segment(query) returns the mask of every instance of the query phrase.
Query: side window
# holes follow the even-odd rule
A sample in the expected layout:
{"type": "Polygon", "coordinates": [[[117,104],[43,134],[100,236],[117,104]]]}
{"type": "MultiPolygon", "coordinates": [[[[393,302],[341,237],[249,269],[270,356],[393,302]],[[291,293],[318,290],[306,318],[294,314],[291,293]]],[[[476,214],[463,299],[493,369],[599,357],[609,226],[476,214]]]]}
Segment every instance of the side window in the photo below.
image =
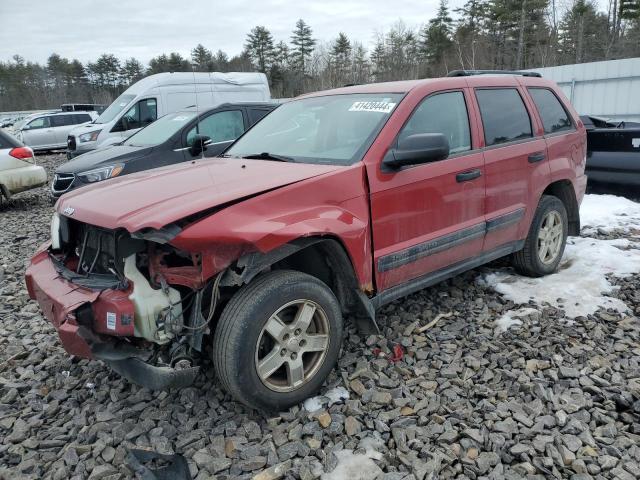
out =
{"type": "Polygon", "coordinates": [[[207,136],[215,143],[234,140],[240,136],[244,131],[243,115],[241,111],[237,110],[232,110],[215,113],[202,120],[187,133],[187,146],[191,146],[193,139],[196,134],[207,136]]]}
{"type": "Polygon", "coordinates": [[[51,117],[50,116],[51,124],[54,127],[58,127],[71,125],[73,124],[72,119],[72,115],[56,115],[51,117]]]}
{"type": "Polygon", "coordinates": [[[86,114],[75,114],[73,115],[74,119],[73,123],[76,124],[84,123],[90,121],[91,121],[91,119],[90,115],[86,114]]]}
{"type": "Polygon", "coordinates": [[[13,145],[4,137],[2,133],[0,133],[0,149],[14,148],[13,147],[13,145]]]}
{"type": "Polygon", "coordinates": [[[124,121],[122,128],[122,130],[128,130],[141,128],[151,123],[157,119],[157,103],[155,98],[140,100],[128,110],[123,117],[124,121]]]}
{"type": "Polygon", "coordinates": [[[471,143],[469,123],[469,119],[463,92],[455,91],[432,95],[423,100],[412,114],[397,138],[402,139],[414,134],[427,133],[443,133],[449,141],[450,153],[453,154],[466,151],[471,149],[471,143]]]}
{"type": "Polygon", "coordinates": [[[47,128],[50,126],[49,117],[40,117],[31,121],[28,125],[29,129],[34,129],[47,128]]]}
{"type": "Polygon", "coordinates": [[[505,89],[476,89],[476,96],[480,108],[486,145],[489,146],[532,137],[531,121],[523,101],[517,89],[509,88],[505,89]]]}
{"type": "Polygon", "coordinates": [[[157,119],[157,102],[155,98],[148,98],[137,103],[140,105],[140,117],[141,127],[148,125],[153,122],[157,119]]]}
{"type": "Polygon", "coordinates": [[[252,125],[256,123],[269,113],[270,113],[271,110],[261,109],[257,109],[249,108],[248,111],[250,124],[252,125]]]}
{"type": "Polygon", "coordinates": [[[553,92],[547,89],[539,88],[529,88],[528,90],[534,102],[542,120],[545,133],[553,133],[568,130],[572,130],[573,126],[568,114],[558,99],[553,92]]]}

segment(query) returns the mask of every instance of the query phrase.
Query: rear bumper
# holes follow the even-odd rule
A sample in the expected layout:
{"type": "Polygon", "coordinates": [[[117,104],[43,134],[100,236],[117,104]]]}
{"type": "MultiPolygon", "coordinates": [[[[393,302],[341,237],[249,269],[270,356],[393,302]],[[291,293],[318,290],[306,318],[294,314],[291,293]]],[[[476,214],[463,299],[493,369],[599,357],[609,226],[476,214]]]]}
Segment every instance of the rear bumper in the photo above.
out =
{"type": "Polygon", "coordinates": [[[42,166],[32,165],[24,167],[0,171],[0,183],[7,190],[9,194],[14,194],[41,186],[47,183],[47,175],[45,170],[42,166]]]}

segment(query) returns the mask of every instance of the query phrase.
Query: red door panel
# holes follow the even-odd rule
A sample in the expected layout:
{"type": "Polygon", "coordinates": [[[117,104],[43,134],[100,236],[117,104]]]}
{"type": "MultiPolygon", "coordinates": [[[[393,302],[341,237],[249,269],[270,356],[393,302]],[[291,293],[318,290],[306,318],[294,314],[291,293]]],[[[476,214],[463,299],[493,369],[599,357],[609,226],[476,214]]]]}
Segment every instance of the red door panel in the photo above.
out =
{"type": "Polygon", "coordinates": [[[510,84],[489,88],[493,92],[500,92],[499,96],[480,97],[488,89],[474,89],[478,122],[482,132],[486,181],[486,190],[485,211],[487,227],[483,250],[489,252],[502,246],[525,238],[539,198],[539,194],[549,183],[550,172],[546,145],[541,127],[526,94],[516,82],[510,79],[510,84]],[[509,132],[509,127],[517,121],[517,117],[512,117],[515,111],[519,112],[524,123],[528,124],[530,136],[501,143],[503,139],[500,129],[500,122],[505,122],[505,129],[509,132]],[[508,99],[518,102],[515,108],[504,107],[498,116],[487,113],[493,105],[489,101],[506,101],[508,99]]]}
{"type": "Polygon", "coordinates": [[[483,154],[478,148],[478,132],[474,121],[466,121],[467,111],[473,119],[473,107],[470,103],[471,92],[465,87],[462,79],[455,79],[461,86],[455,90],[426,92],[413,101],[412,112],[406,114],[408,121],[402,121],[399,137],[406,133],[443,133],[448,139],[453,152],[448,159],[414,166],[394,172],[384,171],[380,162],[368,166],[371,206],[375,278],[378,291],[382,291],[474,256],[481,253],[485,231],[484,212],[485,178],[483,154]],[[458,123],[458,118],[465,118],[464,122],[458,123]],[[447,103],[438,103],[448,97],[447,103]]]}
{"type": "Polygon", "coordinates": [[[372,222],[373,228],[374,262],[378,290],[381,291],[459,261],[480,254],[482,247],[485,227],[484,222],[484,199],[485,181],[483,175],[471,180],[458,182],[457,174],[478,170],[483,171],[483,160],[481,152],[462,156],[407,169],[392,175],[380,184],[380,189],[371,193],[372,222]]]}
{"type": "Polygon", "coordinates": [[[549,184],[549,165],[544,138],[537,138],[518,144],[488,150],[484,153],[486,177],[486,203],[487,233],[484,246],[484,251],[490,251],[504,244],[525,238],[539,197],[539,191],[549,184]]]}

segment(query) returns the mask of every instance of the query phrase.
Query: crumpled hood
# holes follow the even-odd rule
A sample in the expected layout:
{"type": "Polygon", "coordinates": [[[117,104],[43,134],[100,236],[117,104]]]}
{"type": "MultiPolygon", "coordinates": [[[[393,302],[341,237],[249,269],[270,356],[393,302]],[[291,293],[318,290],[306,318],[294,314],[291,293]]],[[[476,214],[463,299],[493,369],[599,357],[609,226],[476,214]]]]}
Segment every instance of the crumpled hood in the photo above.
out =
{"type": "Polygon", "coordinates": [[[86,223],[110,229],[123,228],[133,232],[146,228],[159,228],[193,214],[234,201],[339,169],[341,166],[304,164],[236,158],[216,158],[190,162],[124,176],[79,189],[66,194],[58,201],[56,209],[61,214],[86,223]]]}

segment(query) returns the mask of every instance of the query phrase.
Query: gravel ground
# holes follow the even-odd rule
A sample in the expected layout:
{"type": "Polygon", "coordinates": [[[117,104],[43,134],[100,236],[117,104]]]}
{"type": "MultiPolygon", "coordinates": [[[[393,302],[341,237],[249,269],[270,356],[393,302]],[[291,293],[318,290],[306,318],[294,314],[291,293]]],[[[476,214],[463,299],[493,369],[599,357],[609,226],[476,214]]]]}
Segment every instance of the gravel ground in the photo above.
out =
{"type": "MultiPolygon", "coordinates": [[[[387,306],[377,315],[385,336],[360,337],[353,329],[348,331],[341,360],[319,397],[306,404],[322,407],[311,414],[302,406],[269,417],[246,409],[219,390],[211,374],[201,375],[194,387],[168,393],[155,393],[124,382],[98,361],[72,360],[61,348],[54,331],[28,297],[23,280],[24,268],[35,247],[47,239],[52,208],[46,188],[18,196],[0,210],[0,478],[67,479],[117,479],[134,478],[125,464],[126,449],[135,446],[186,456],[193,478],[322,479],[418,479],[615,478],[623,480],[640,478],[640,323],[640,280],[637,275],[614,281],[621,288],[614,294],[630,307],[629,315],[603,310],[569,323],[558,308],[542,305],[518,327],[499,334],[495,319],[516,307],[477,279],[478,272],[471,272],[387,306]],[[440,320],[430,328],[423,328],[436,317],[440,320]]],[[[61,154],[37,157],[50,170],[64,159],[61,154]]]]}

